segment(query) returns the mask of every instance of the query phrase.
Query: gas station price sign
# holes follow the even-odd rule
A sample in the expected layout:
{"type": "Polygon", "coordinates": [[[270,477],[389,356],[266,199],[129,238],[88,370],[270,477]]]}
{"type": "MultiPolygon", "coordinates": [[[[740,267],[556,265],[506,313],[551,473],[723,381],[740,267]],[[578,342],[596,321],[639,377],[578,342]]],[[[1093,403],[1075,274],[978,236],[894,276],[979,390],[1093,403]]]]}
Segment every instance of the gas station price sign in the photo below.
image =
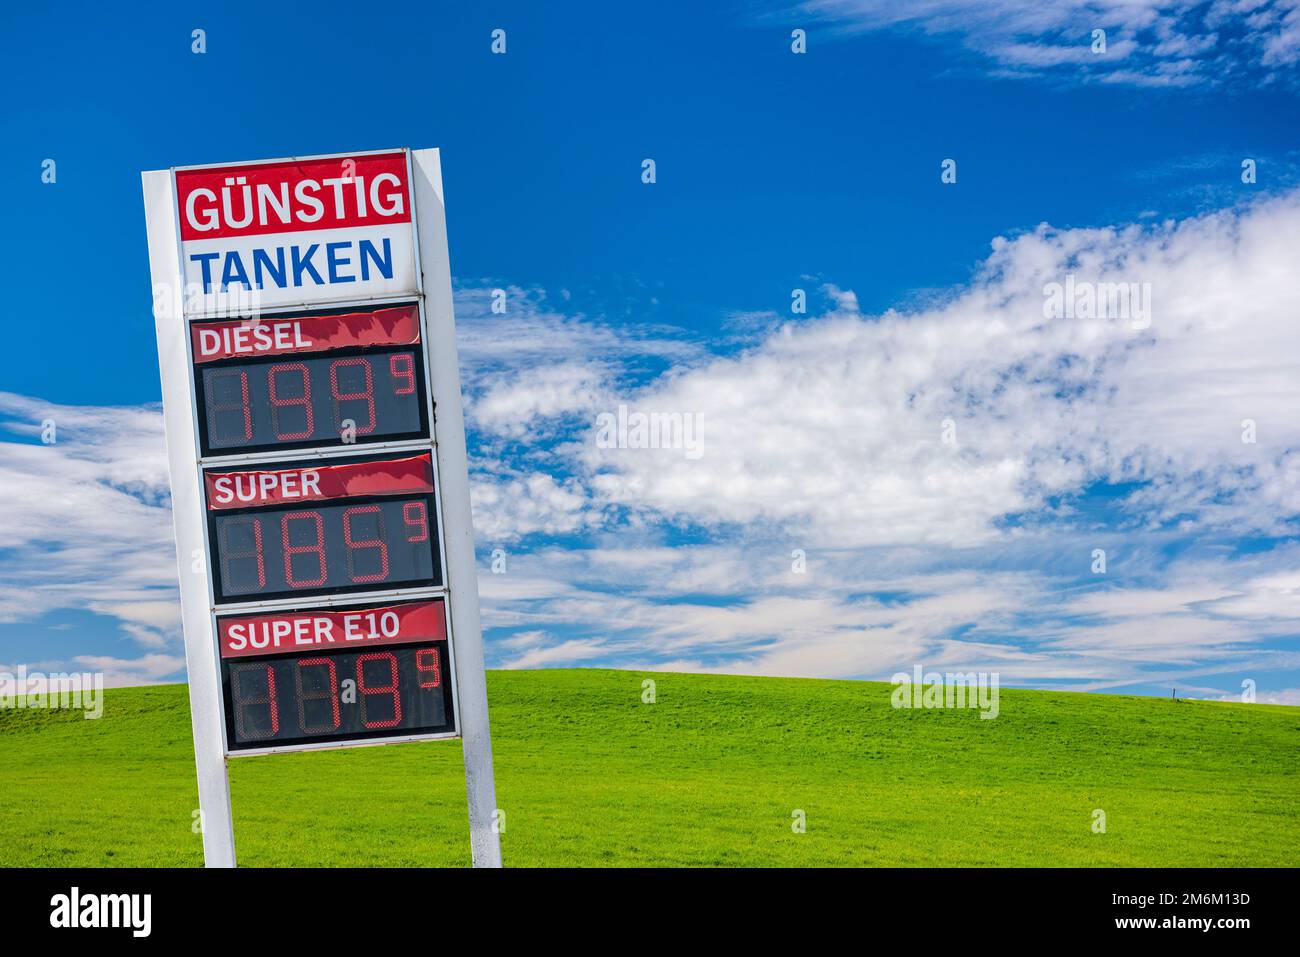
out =
{"type": "Polygon", "coordinates": [[[209,526],[213,594],[218,605],[259,600],[420,587],[439,587],[443,584],[432,458],[426,452],[402,457],[331,460],[248,469],[212,468],[203,471],[209,526]]]}
{"type": "Polygon", "coordinates": [[[222,455],[427,438],[426,386],[418,304],[364,310],[192,323],[190,333],[201,445],[204,455],[222,455]]]}
{"type": "Polygon", "coordinates": [[[463,747],[470,843],[475,866],[500,866],[469,478],[439,151],[398,149],[176,167],[145,172],[142,177],[190,702],[205,863],[234,867],[235,853],[227,757],[459,737],[463,747]]]}
{"type": "Polygon", "coordinates": [[[398,604],[226,616],[217,619],[228,749],[241,751],[335,741],[450,733],[456,730],[444,600],[439,598],[398,604]]]}

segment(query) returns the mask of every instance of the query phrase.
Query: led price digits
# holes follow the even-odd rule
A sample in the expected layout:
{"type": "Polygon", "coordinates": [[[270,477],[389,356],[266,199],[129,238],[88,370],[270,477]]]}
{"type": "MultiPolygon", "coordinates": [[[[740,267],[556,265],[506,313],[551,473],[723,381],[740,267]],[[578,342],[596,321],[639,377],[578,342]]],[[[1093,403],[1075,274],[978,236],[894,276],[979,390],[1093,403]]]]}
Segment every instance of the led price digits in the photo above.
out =
{"type": "Polygon", "coordinates": [[[337,589],[364,590],[390,586],[440,585],[441,579],[435,536],[431,534],[432,502],[429,496],[414,498],[393,498],[367,503],[260,509],[251,513],[219,513],[212,519],[217,558],[215,564],[218,600],[228,601],[282,594],[312,594],[337,589]]]}
{"type": "Polygon", "coordinates": [[[202,368],[204,447],[214,450],[247,450],[311,444],[320,445],[373,441],[420,435],[425,429],[419,382],[420,357],[417,351],[406,350],[331,358],[325,357],[237,363],[202,368]]]}
{"type": "Polygon", "coordinates": [[[265,746],[308,740],[446,731],[451,729],[450,689],[444,681],[446,642],[429,645],[409,645],[387,650],[317,653],[225,662],[223,668],[228,689],[227,730],[233,733],[233,744],[240,747],[265,746]]]}

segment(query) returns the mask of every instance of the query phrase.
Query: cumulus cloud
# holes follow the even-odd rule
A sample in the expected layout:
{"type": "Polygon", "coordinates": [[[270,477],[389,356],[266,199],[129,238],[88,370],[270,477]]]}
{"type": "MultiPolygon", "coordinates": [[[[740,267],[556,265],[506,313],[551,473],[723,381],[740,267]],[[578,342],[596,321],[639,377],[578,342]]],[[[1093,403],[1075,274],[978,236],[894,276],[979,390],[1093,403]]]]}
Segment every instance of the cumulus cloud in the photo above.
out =
{"type": "Polygon", "coordinates": [[[14,439],[0,442],[0,485],[6,493],[0,501],[0,621],[30,620],[56,608],[85,608],[117,619],[146,646],[160,647],[179,635],[179,619],[175,609],[176,559],[171,527],[161,412],[155,407],[120,408],[64,406],[0,392],[0,428],[14,439]]]}
{"type": "Polygon", "coordinates": [[[1195,527],[1274,535],[1292,533],[1300,506],[1300,396],[1294,250],[1300,242],[1300,196],[1294,194],[1239,210],[1145,227],[1059,230],[1044,226],[1014,238],[999,238],[971,286],[940,307],[908,314],[860,315],[850,303],[808,323],[791,323],[757,347],[658,380],[636,397],[640,408],[689,411],[700,419],[705,454],[696,461],[671,450],[580,449],[597,501],[705,524],[769,522],[835,545],[923,544],[968,547],[1008,536],[1008,526],[1067,520],[1073,499],[1099,484],[1128,488],[1117,506],[1132,524],[1150,528],[1195,527]],[[1045,289],[1068,281],[1077,289],[1123,283],[1149,293],[1148,317],[1061,318],[1049,311],[1045,289]]]}
{"type": "Polygon", "coordinates": [[[512,374],[493,377],[484,383],[481,393],[471,407],[474,424],[485,432],[517,440],[529,437],[540,420],[551,420],[609,404],[609,386],[610,370],[597,361],[578,362],[565,361],[518,370],[512,374]]]}
{"type": "Polygon", "coordinates": [[[510,474],[505,470],[490,475],[480,468],[476,468],[476,480],[471,483],[471,497],[476,533],[485,542],[507,542],[538,533],[557,535],[581,531],[598,523],[599,513],[592,510],[588,490],[577,479],[561,480],[542,472],[510,474]]]}
{"type": "Polygon", "coordinates": [[[709,671],[883,678],[914,663],[998,671],[1007,682],[1110,690],[1221,673],[1294,667],[1300,552],[1277,547],[1256,558],[1231,554],[1235,540],[1294,534],[1297,516],[1300,380],[1292,251],[1300,238],[1300,196],[1290,195],[1179,222],[1097,229],[1039,228],[997,240],[969,285],[929,308],[864,316],[850,291],[827,288],[828,313],[782,326],[738,353],[694,359],[639,386],[624,385],[612,371],[609,388],[636,408],[698,415],[705,454],[694,460],[673,449],[603,449],[578,430],[562,451],[567,486],[590,531],[659,529],[661,538],[586,548],[546,547],[514,559],[509,576],[482,576],[486,619],[500,634],[544,625],[535,645],[590,639],[603,649],[603,662],[709,671]],[[1065,318],[1048,307],[1049,289],[1068,280],[1078,290],[1130,283],[1149,297],[1147,314],[1065,318]],[[1170,561],[1164,549],[1194,539],[1220,544],[1212,554],[1170,561]],[[666,529],[690,529],[713,544],[668,546],[666,529]],[[1089,558],[1099,546],[1112,556],[1110,574],[1089,580],[1089,558]],[[794,548],[807,556],[803,575],[790,572],[794,548]]]}
{"type": "Polygon", "coordinates": [[[71,661],[31,662],[35,668],[102,672],[108,685],[141,684],[180,677],[184,661],[177,653],[181,630],[176,595],[176,561],[170,514],[161,411],[156,407],[82,407],[61,405],[0,392],[0,430],[9,437],[0,446],[0,560],[0,623],[30,622],[59,609],[82,609],[116,622],[121,635],[142,651],[138,658],[83,656],[71,661]]]}

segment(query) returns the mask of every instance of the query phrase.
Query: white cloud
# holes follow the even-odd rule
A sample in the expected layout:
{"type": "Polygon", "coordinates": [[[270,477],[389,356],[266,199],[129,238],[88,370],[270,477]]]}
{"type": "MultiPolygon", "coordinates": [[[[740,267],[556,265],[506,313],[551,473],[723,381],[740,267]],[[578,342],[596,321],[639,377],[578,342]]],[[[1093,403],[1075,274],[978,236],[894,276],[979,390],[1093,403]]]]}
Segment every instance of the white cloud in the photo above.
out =
{"type": "Polygon", "coordinates": [[[539,533],[559,535],[583,530],[598,521],[598,513],[591,511],[589,493],[578,480],[560,480],[541,472],[514,474],[503,471],[490,476],[478,468],[471,488],[471,498],[476,532],[484,543],[512,541],[527,535],[539,533]]]}
{"type": "MultiPolygon", "coordinates": [[[[1257,693],[1257,703],[1300,706],[1300,688],[1285,688],[1287,689],[1268,690],[1257,693]]],[[[1224,700],[1240,700],[1239,697],[1224,700]]]]}
{"type": "Polygon", "coordinates": [[[179,673],[183,673],[184,658],[176,655],[152,654],[133,659],[125,659],[108,656],[77,656],[74,660],[77,667],[86,671],[103,673],[106,687],[134,686],[172,682],[179,673]]]}
{"type": "Polygon", "coordinates": [[[1257,83],[1291,76],[1300,55],[1300,3],[1295,0],[1216,0],[1210,4],[1180,0],[1055,0],[1049,3],[1025,3],[1018,0],[807,0],[766,16],[804,25],[826,23],[839,32],[850,34],[882,30],[909,30],[933,37],[956,36],[968,49],[990,60],[999,76],[1050,76],[1152,87],[1176,87],[1216,83],[1248,75],[1257,83]],[[1105,53],[1092,53],[1093,30],[1106,31],[1105,53]]]}
{"type": "Polygon", "coordinates": [[[925,571],[908,571],[906,549],[851,551],[816,556],[816,577],[793,574],[784,554],[751,544],[681,548],[547,548],[514,556],[507,575],[480,575],[485,625],[497,632],[527,628],[492,643],[504,663],[573,663],[572,648],[600,648],[591,657],[626,667],[770,675],[882,679],[913,666],[998,672],[1005,684],[1056,685],[1095,690],[1171,681],[1186,689],[1190,676],[1297,667],[1300,654],[1276,650],[1275,641],[1294,638],[1296,619],[1290,606],[1276,605],[1247,618],[1219,602],[1268,593],[1268,583],[1300,574],[1300,549],[1285,549],[1239,563],[1227,559],[1176,563],[1154,577],[1171,584],[1151,587],[1103,580],[1083,591],[1076,580],[1035,567],[1030,556],[1022,568],[992,570],[1000,555],[997,546],[963,557],[968,569],[942,570],[946,549],[925,550],[925,571]],[[711,565],[726,569],[703,588],[690,570],[711,565]],[[551,662],[543,652],[564,645],[565,653],[551,662]]]}
{"type": "MultiPolygon", "coordinates": [[[[566,526],[594,536],[687,526],[707,536],[713,544],[669,547],[656,538],[513,555],[508,576],[482,576],[486,622],[499,629],[545,626],[527,652],[580,637],[600,643],[603,660],[646,668],[878,678],[916,663],[1000,672],[1005,682],[1103,689],[1246,670],[1292,667],[1300,554],[1293,550],[1168,562],[1161,547],[1194,536],[1210,541],[1292,533],[1300,506],[1299,338],[1294,333],[1294,250],[1300,242],[1300,193],[1177,223],[1064,231],[1045,226],[998,240],[970,285],[927,309],[863,316],[852,292],[827,286],[830,313],[777,328],[738,354],[692,359],[637,389],[620,388],[616,364],[608,384],[640,409],[695,412],[702,420],[705,455],[696,461],[669,451],[601,450],[579,432],[549,451],[565,469],[566,526]],[[1150,321],[1045,318],[1044,287],[1068,276],[1078,281],[1150,284],[1150,321]],[[1114,566],[1107,577],[1080,585],[1093,547],[1107,548],[1114,566]],[[1091,507],[1081,495],[1122,483],[1124,491],[1091,507]],[[790,551],[799,546],[809,554],[806,575],[790,574],[790,551]],[[1254,421],[1258,442],[1242,443],[1244,419],[1254,421]],[[942,442],[945,418],[955,425],[956,446],[942,442]]],[[[532,496],[504,491],[500,498],[525,503],[521,520],[501,519],[500,531],[548,526],[527,516],[532,496]]]]}
{"type": "Polygon", "coordinates": [[[46,678],[54,674],[97,674],[102,676],[104,688],[126,687],[174,682],[179,674],[183,675],[184,657],[156,653],[128,659],[109,656],[79,655],[67,660],[33,661],[9,664],[0,663],[0,675],[11,675],[16,677],[25,673],[32,687],[39,688],[46,686],[37,676],[46,678]]]}
{"type": "Polygon", "coordinates": [[[590,409],[612,405],[608,385],[610,371],[597,362],[561,362],[525,368],[485,378],[481,394],[470,406],[472,424],[483,431],[516,440],[534,437],[538,421],[579,413],[590,415],[590,409]]]}
{"type": "Polygon", "coordinates": [[[607,654],[607,649],[598,641],[578,639],[571,639],[547,646],[528,649],[516,657],[505,662],[502,667],[508,669],[523,669],[575,664],[599,658],[607,654]]]}
{"type": "Polygon", "coordinates": [[[686,362],[704,353],[703,347],[680,328],[647,324],[615,325],[601,318],[558,312],[549,306],[543,291],[507,286],[505,313],[492,312],[491,288],[461,285],[456,291],[456,310],[458,349],[467,385],[472,392],[497,383],[502,372],[517,375],[529,373],[545,363],[591,365],[599,371],[615,363],[649,367],[660,361],[686,362]]]}
{"type": "Polygon", "coordinates": [[[63,406],[0,392],[0,428],[22,440],[0,442],[0,600],[0,622],[30,620],[58,608],[84,608],[119,620],[125,632],[149,648],[161,648],[179,638],[179,621],[175,609],[176,560],[171,527],[161,412],[155,407],[120,408],[63,406]],[[47,444],[39,440],[45,423],[54,423],[54,442],[47,444]]]}
{"type": "Polygon", "coordinates": [[[1300,347],[1295,325],[1294,249],[1300,248],[1300,196],[1294,194],[1251,207],[1148,228],[1056,230],[1046,226],[1012,239],[999,238],[972,286],[940,308],[867,317],[848,309],[793,325],[738,356],[719,358],[657,381],[636,397],[639,408],[692,411],[702,420],[704,456],[696,461],[672,451],[580,449],[597,501],[707,525],[772,523],[824,546],[902,544],[966,547],[1013,536],[1003,524],[1028,511],[1042,522],[1047,504],[1100,483],[1141,483],[1122,504],[1133,522],[1153,527],[1196,527],[1281,535],[1293,530],[1300,502],[1300,347]],[[1069,276],[1083,282],[1130,282],[1150,285],[1150,328],[1129,320],[1044,318],[1044,287],[1069,276]],[[1243,444],[1243,421],[1254,421],[1257,443],[1243,444]],[[956,444],[943,442],[945,419],[952,421],[956,444]]]}

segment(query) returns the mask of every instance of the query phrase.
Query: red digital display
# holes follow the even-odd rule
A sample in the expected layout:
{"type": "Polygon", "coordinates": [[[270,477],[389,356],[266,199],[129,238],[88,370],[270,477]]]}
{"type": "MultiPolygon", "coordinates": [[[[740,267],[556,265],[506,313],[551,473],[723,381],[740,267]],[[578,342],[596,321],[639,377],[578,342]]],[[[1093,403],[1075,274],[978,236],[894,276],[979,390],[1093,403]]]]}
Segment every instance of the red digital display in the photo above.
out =
{"type": "Polygon", "coordinates": [[[442,585],[431,456],[425,453],[400,459],[379,459],[237,471],[213,469],[205,471],[214,596],[219,604],[282,597],[442,585]]]}
{"type": "Polygon", "coordinates": [[[428,436],[423,352],[420,343],[418,306],[412,305],[357,312],[259,318],[245,321],[196,322],[190,325],[202,449],[205,455],[369,443],[428,436]]]}
{"type": "Polygon", "coordinates": [[[442,599],[390,605],[219,618],[227,740],[231,751],[294,744],[448,732],[456,729],[442,599]]]}

